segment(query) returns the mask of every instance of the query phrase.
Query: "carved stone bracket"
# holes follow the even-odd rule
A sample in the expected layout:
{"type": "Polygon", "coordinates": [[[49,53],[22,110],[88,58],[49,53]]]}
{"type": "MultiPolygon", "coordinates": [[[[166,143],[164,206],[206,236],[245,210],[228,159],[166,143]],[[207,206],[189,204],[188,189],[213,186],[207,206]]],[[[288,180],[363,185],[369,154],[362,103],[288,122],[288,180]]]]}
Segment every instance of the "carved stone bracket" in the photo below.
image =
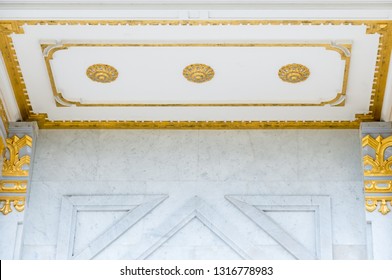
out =
{"type": "Polygon", "coordinates": [[[367,211],[372,212],[378,208],[378,212],[384,215],[388,214],[391,210],[392,204],[392,123],[363,123],[361,126],[362,152],[364,182],[365,200],[365,207],[367,211]]]}

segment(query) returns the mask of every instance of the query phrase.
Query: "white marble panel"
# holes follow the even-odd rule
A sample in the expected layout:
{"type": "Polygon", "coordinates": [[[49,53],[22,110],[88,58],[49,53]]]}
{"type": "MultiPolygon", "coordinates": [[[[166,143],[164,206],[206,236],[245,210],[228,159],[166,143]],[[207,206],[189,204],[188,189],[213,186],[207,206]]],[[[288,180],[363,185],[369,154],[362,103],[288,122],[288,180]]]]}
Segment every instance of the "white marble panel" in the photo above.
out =
{"type": "MultiPolygon", "coordinates": [[[[225,197],[243,213],[296,258],[299,259],[332,259],[331,209],[329,196],[280,196],[258,195],[229,195],[225,197]],[[289,215],[284,218],[280,217],[277,223],[273,218],[276,215],[272,215],[271,211],[308,211],[314,213],[314,228],[312,230],[315,236],[314,251],[309,251],[291,232],[286,230],[287,226],[280,225],[286,223],[285,219],[291,219],[289,215]]],[[[295,226],[309,228],[309,225],[304,219],[299,226],[299,223],[295,226]]]]}
{"type": "Polygon", "coordinates": [[[297,180],[297,132],[293,130],[289,131],[278,130],[252,131],[223,131],[201,131],[199,139],[199,175],[201,180],[219,181],[238,180],[263,180],[261,181],[273,180],[277,181],[282,180],[297,180]]]}
{"type": "Polygon", "coordinates": [[[37,143],[34,164],[34,171],[32,181],[61,181],[96,180],[97,176],[98,160],[99,150],[98,139],[100,131],[94,130],[57,130],[51,131],[45,130],[41,130],[37,143]]]}
{"type": "Polygon", "coordinates": [[[128,211],[132,211],[134,209],[128,210],[104,210],[102,207],[95,210],[90,209],[82,210],[78,210],[76,216],[76,222],[74,238],[74,254],[77,255],[85,248],[95,239],[104,232],[126,215],[128,211]]]}
{"type": "Polygon", "coordinates": [[[177,232],[171,238],[148,257],[147,259],[243,259],[236,252],[209,228],[202,223],[199,219],[193,218],[190,222],[177,232]],[[195,236],[194,232],[198,232],[198,236],[195,236]]]}
{"type": "MultiPolygon", "coordinates": [[[[292,259],[291,255],[267,234],[225,199],[225,195],[265,195],[327,196],[331,197],[332,239],[334,247],[334,258],[346,258],[361,259],[366,253],[366,225],[363,199],[360,156],[360,148],[357,130],[247,130],[236,131],[210,130],[206,131],[144,130],[42,130],[38,140],[29,206],[26,212],[23,259],[54,259],[59,231],[58,225],[65,222],[60,216],[61,200],[64,195],[116,195],[165,194],[169,197],[159,205],[159,211],[153,211],[131,227],[93,258],[102,259],[139,258],[140,240],[159,237],[158,228],[189,200],[196,196],[218,211],[222,218],[234,226],[240,235],[257,247],[259,259],[292,259]]],[[[178,240],[173,237],[170,246],[166,243],[160,252],[163,258],[207,258],[213,253],[206,247],[217,248],[222,245],[211,246],[215,242],[209,239],[209,245],[195,242],[203,238],[197,231],[191,237],[189,227],[184,228],[178,240]],[[183,255],[168,252],[171,247],[184,247],[183,255]],[[185,248],[184,242],[188,239],[196,241],[185,248]]],[[[111,223],[113,216],[101,218],[103,223],[111,223]]],[[[90,226],[84,222],[80,226],[85,228],[90,226]]],[[[301,226],[300,218],[297,226],[301,226]]]]}
{"type": "Polygon", "coordinates": [[[25,227],[24,242],[23,240],[24,245],[56,245],[57,241],[58,227],[61,202],[61,195],[58,194],[65,186],[63,182],[39,182],[33,181],[30,185],[30,193],[29,204],[25,214],[26,214],[24,223],[25,227]]]}
{"type": "Polygon", "coordinates": [[[357,181],[362,180],[362,170],[360,142],[357,130],[302,130],[298,132],[298,175],[300,180],[309,181],[357,181]]]}
{"type": "Polygon", "coordinates": [[[367,212],[366,215],[367,220],[371,222],[371,228],[372,236],[368,236],[368,238],[372,238],[371,242],[373,246],[373,258],[376,260],[392,260],[392,234],[391,236],[392,228],[392,214],[391,212],[386,215],[383,215],[376,210],[373,212],[367,212]]]}
{"type": "Polygon", "coordinates": [[[198,151],[198,131],[176,131],[176,132],[164,130],[147,131],[143,130],[126,130],[106,131],[102,130],[100,135],[99,142],[100,151],[99,156],[98,180],[195,180],[196,178],[198,151]]]}
{"type": "Polygon", "coordinates": [[[22,259],[27,260],[54,260],[56,255],[56,246],[54,245],[24,245],[23,248],[22,255],[22,259]]]}
{"type": "Polygon", "coordinates": [[[339,260],[365,260],[367,259],[366,250],[366,245],[335,245],[334,248],[334,259],[339,260]]]}
{"type": "Polygon", "coordinates": [[[23,227],[22,220],[23,222],[23,213],[16,213],[15,209],[14,211],[8,214],[8,216],[3,216],[3,214],[0,214],[0,230],[1,234],[0,243],[0,259],[3,260],[19,259],[20,255],[21,245],[21,227],[23,227]]]}
{"type": "Polygon", "coordinates": [[[284,210],[272,207],[271,210],[265,210],[266,207],[262,207],[265,209],[258,209],[262,211],[284,230],[289,233],[301,244],[310,252],[317,252],[317,229],[318,231],[316,220],[317,222],[316,211],[309,209],[299,209],[302,207],[297,207],[290,209],[290,207],[284,207],[284,210]]]}
{"type": "MultiPolygon", "coordinates": [[[[63,196],[62,200],[56,254],[56,259],[91,259],[121,236],[125,232],[140,220],[165,199],[166,195],[86,195],[84,196],[63,196]],[[98,217],[103,217],[99,214],[102,210],[111,211],[122,211],[126,210],[126,212],[114,222],[112,217],[108,218],[112,223],[89,242],[85,242],[86,246],[81,249],[76,253],[75,246],[77,230],[77,224],[78,212],[83,211],[89,211],[94,212],[98,211],[98,217]]],[[[95,223],[100,223],[96,219],[95,223]]]]}

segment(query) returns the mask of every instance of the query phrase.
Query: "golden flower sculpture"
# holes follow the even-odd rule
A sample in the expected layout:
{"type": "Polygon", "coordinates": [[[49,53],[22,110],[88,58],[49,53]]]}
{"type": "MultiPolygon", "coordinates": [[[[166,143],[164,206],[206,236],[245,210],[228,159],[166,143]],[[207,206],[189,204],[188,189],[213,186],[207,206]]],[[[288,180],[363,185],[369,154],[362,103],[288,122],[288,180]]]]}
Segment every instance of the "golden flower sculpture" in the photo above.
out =
{"type": "Polygon", "coordinates": [[[292,63],[294,64],[289,64],[284,66],[280,68],[278,74],[281,80],[291,83],[296,83],[304,81],[309,77],[310,73],[309,69],[305,66],[301,64],[292,63]]]}
{"type": "Polygon", "coordinates": [[[87,68],[86,73],[87,76],[93,81],[103,83],[108,83],[112,82],[116,80],[118,76],[118,71],[113,67],[109,65],[103,64],[94,64],[87,68]]]}
{"type": "Polygon", "coordinates": [[[214,77],[214,71],[210,66],[203,64],[193,64],[186,66],[183,71],[183,75],[188,81],[196,83],[201,83],[209,81],[214,77]]]}

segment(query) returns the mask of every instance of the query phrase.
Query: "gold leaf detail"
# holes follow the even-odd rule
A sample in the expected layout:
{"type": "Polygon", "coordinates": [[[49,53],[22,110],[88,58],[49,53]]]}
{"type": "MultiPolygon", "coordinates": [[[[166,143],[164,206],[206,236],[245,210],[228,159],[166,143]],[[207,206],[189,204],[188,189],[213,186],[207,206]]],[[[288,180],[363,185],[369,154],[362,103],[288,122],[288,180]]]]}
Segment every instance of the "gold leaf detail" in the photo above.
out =
{"type": "Polygon", "coordinates": [[[118,76],[118,71],[113,67],[109,65],[103,64],[96,64],[89,66],[86,71],[86,75],[93,81],[101,83],[108,83],[112,82],[116,80],[118,76]]]}
{"type": "Polygon", "coordinates": [[[367,211],[372,212],[378,207],[378,202],[380,202],[379,212],[384,215],[388,214],[391,210],[389,208],[388,203],[388,201],[391,207],[392,205],[392,196],[379,196],[381,197],[373,196],[368,196],[366,197],[365,198],[365,206],[367,211]]]}
{"type": "Polygon", "coordinates": [[[28,176],[29,171],[22,168],[30,165],[30,155],[26,155],[19,158],[19,152],[23,147],[27,146],[31,148],[32,146],[32,139],[30,136],[26,135],[21,138],[15,135],[15,136],[6,139],[7,148],[9,152],[9,158],[5,157],[4,159],[2,172],[3,176],[28,176]]]}
{"type": "Polygon", "coordinates": [[[186,66],[183,71],[183,75],[188,81],[196,83],[203,83],[209,81],[213,78],[215,74],[213,69],[209,66],[204,64],[192,64],[187,66],[186,66]]]}
{"type": "Polygon", "coordinates": [[[392,192],[392,180],[366,180],[364,181],[365,191],[367,193],[379,193],[392,192]]]}
{"type": "Polygon", "coordinates": [[[25,207],[25,197],[3,196],[5,197],[0,197],[0,202],[2,202],[4,203],[2,207],[0,208],[0,212],[6,215],[12,212],[11,204],[13,204],[14,208],[19,212],[23,211],[25,207]]]}
{"type": "Polygon", "coordinates": [[[376,138],[371,137],[373,136],[368,135],[362,138],[362,147],[364,148],[367,146],[371,148],[375,151],[375,158],[371,157],[370,155],[366,155],[363,157],[364,173],[365,176],[388,176],[392,175],[392,168],[391,170],[392,162],[392,156],[388,158],[385,158],[385,153],[387,148],[392,147],[392,135],[384,139],[381,135],[376,138]]]}
{"type": "Polygon", "coordinates": [[[300,64],[292,63],[294,64],[289,64],[284,66],[280,68],[278,74],[281,80],[285,82],[294,83],[296,83],[304,81],[309,77],[310,73],[309,69],[305,66],[301,64],[300,64]]]}
{"type": "Polygon", "coordinates": [[[26,193],[28,181],[26,180],[1,180],[0,183],[0,193],[26,193]]]}
{"type": "Polygon", "coordinates": [[[387,203],[384,199],[383,201],[382,199],[379,211],[381,213],[384,215],[385,215],[389,212],[391,211],[388,207],[387,203]]]}

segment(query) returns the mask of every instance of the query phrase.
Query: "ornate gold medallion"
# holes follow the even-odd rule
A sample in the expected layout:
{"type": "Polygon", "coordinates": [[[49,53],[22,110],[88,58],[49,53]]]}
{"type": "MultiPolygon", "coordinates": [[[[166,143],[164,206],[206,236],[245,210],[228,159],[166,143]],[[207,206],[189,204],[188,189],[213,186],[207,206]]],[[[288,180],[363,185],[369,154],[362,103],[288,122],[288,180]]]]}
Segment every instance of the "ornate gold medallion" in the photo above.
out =
{"type": "Polygon", "coordinates": [[[109,65],[103,64],[94,64],[87,68],[86,73],[87,76],[93,81],[103,83],[108,83],[112,82],[116,80],[118,76],[118,71],[113,67],[109,65]]]}
{"type": "Polygon", "coordinates": [[[210,66],[203,64],[191,64],[184,68],[183,73],[183,75],[188,81],[197,83],[201,83],[209,81],[214,77],[214,71],[210,66]]]}
{"type": "Polygon", "coordinates": [[[305,66],[301,64],[292,63],[294,64],[289,64],[284,66],[280,68],[278,74],[281,80],[291,83],[296,83],[304,81],[309,77],[310,73],[309,69],[305,66]]]}

